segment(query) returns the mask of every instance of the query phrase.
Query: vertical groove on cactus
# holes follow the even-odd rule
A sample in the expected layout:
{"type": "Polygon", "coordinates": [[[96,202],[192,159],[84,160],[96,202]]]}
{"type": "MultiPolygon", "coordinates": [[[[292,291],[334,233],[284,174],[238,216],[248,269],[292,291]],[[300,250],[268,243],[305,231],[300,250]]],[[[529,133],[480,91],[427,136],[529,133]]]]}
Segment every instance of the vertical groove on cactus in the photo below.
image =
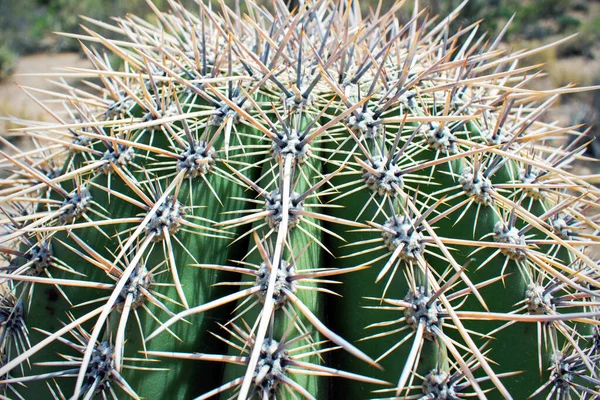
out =
{"type": "Polygon", "coordinates": [[[269,11],[251,0],[235,6],[198,2],[198,10],[188,10],[173,0],[163,12],[149,2],[156,18],[152,24],[132,15],[108,23],[85,17],[84,35],[64,34],[79,40],[91,68],[65,70],[64,77],[80,79],[80,86],[56,81],[57,93],[23,87],[53,118],[53,122],[22,121],[17,133],[35,145],[21,150],[2,136],[0,196],[1,223],[0,370],[0,395],[9,398],[99,398],[377,399],[542,398],[591,400],[600,397],[600,288],[598,202],[600,191],[572,170],[572,161],[586,159],[587,133],[543,121],[542,116],[563,93],[594,88],[529,89],[529,85],[540,73],[539,66],[519,66],[520,60],[545,48],[510,54],[500,44],[508,25],[492,40],[477,25],[459,26],[456,20],[464,3],[443,19],[433,18],[414,1],[408,22],[396,15],[403,2],[361,14],[359,1],[303,1],[291,12],[281,0],[274,0],[269,11]],[[61,112],[45,105],[46,100],[62,105],[61,112]]]}

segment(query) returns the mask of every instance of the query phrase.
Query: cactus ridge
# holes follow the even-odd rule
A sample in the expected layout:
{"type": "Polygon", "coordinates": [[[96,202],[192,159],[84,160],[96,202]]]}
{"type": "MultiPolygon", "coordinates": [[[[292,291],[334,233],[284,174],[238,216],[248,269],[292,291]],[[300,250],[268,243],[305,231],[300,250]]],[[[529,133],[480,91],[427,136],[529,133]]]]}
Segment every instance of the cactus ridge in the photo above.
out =
{"type": "Polygon", "coordinates": [[[466,1],[444,18],[431,17],[415,0],[408,15],[398,13],[405,2],[361,12],[359,1],[320,0],[302,3],[291,12],[281,0],[274,0],[268,9],[251,0],[230,7],[220,1],[189,10],[173,0],[163,12],[147,1],[156,15],[152,23],[131,14],[108,23],[84,16],[84,34],[63,34],[78,39],[92,67],[65,70],[52,92],[22,87],[51,117],[51,122],[19,121],[18,135],[34,145],[24,150],[1,136],[0,251],[5,261],[0,266],[0,395],[10,398],[172,398],[305,399],[350,398],[456,400],[462,398],[540,398],[589,400],[600,397],[600,292],[598,190],[592,183],[597,177],[573,173],[573,161],[590,161],[584,154],[589,138],[575,126],[562,128],[541,118],[562,94],[595,88],[529,89],[541,66],[518,66],[523,59],[570,38],[536,49],[511,53],[500,44],[511,20],[493,40],[475,24],[459,25],[459,14],[466,1]]]}

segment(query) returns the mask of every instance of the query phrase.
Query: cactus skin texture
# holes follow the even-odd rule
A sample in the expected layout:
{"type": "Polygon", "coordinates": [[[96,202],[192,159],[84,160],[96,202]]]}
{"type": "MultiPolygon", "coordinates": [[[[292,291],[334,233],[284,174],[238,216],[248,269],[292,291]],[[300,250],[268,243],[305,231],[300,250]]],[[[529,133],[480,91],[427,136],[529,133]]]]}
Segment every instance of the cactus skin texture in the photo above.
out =
{"type": "Polygon", "coordinates": [[[460,26],[455,21],[464,3],[445,18],[432,18],[414,2],[410,19],[401,22],[396,15],[403,2],[362,15],[357,1],[309,1],[292,12],[279,0],[268,11],[249,0],[230,9],[223,2],[187,10],[173,0],[170,10],[157,10],[154,25],[131,15],[110,24],[85,17],[85,35],[75,35],[93,66],[87,70],[67,70],[64,75],[84,82],[76,88],[58,79],[56,94],[23,88],[49,112],[52,122],[21,121],[20,135],[33,140],[34,149],[20,149],[1,137],[4,177],[0,185],[2,270],[0,390],[7,398],[160,399],[216,398],[417,399],[503,398],[596,399],[600,397],[600,267],[598,261],[598,190],[569,166],[583,155],[588,138],[575,127],[561,128],[540,118],[561,94],[591,88],[529,89],[540,68],[518,66],[519,60],[544,48],[511,54],[499,45],[506,28],[491,40],[474,25],[460,26]],[[61,105],[61,110],[45,107],[48,100],[61,105]]]}

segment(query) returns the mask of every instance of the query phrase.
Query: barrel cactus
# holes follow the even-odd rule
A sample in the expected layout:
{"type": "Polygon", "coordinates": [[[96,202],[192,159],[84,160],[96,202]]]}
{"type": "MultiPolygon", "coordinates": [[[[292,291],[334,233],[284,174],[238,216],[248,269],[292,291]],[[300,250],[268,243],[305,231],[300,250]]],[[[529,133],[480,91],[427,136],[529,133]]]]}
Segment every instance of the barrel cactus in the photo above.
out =
{"type": "Polygon", "coordinates": [[[26,150],[2,137],[1,242],[1,395],[10,398],[240,398],[459,399],[463,397],[589,399],[600,397],[600,278],[597,247],[599,190],[569,167],[575,159],[585,160],[586,133],[540,119],[560,94],[582,89],[533,90],[529,84],[540,75],[539,66],[518,66],[520,60],[545,48],[510,53],[500,45],[505,28],[492,40],[475,25],[460,26],[456,20],[464,3],[444,18],[433,18],[415,2],[400,14],[401,3],[363,13],[357,1],[322,0],[300,4],[291,11],[279,0],[266,7],[248,0],[229,7],[223,2],[201,3],[192,11],[171,0],[169,10],[155,10],[153,24],[132,15],[108,23],[85,17],[84,34],[76,35],[91,64],[90,69],[68,69],[55,81],[57,92],[22,88],[50,114],[51,122],[22,121],[17,133],[35,145],[26,150]]]}

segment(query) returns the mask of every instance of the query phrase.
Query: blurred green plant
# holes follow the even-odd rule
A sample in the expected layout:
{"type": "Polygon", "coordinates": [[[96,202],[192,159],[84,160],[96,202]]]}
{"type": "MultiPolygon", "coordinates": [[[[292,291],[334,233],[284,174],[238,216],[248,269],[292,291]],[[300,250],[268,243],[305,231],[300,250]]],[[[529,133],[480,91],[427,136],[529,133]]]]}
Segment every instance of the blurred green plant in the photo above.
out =
{"type": "Polygon", "coordinates": [[[11,76],[14,72],[17,56],[8,46],[4,45],[0,45],[0,81],[1,81],[11,76]]]}
{"type": "MultiPolygon", "coordinates": [[[[112,16],[132,13],[144,19],[152,19],[151,9],[146,0],[2,0],[0,4],[0,43],[5,43],[12,49],[24,54],[45,50],[78,51],[80,47],[75,39],[55,36],[51,32],[65,32],[82,33],[78,19],[78,15],[86,15],[98,20],[107,20],[112,16]]],[[[465,7],[459,22],[465,22],[483,18],[481,29],[494,33],[515,13],[516,16],[506,38],[520,36],[525,32],[532,32],[544,35],[549,34],[548,29],[541,29],[538,25],[542,19],[553,19],[558,27],[559,33],[576,28],[582,23],[575,17],[567,14],[568,11],[581,9],[581,2],[571,2],[567,0],[532,0],[524,2],[517,0],[471,0],[465,7]]],[[[430,7],[432,14],[447,14],[460,2],[456,0],[427,0],[421,5],[430,7]]],[[[375,0],[362,3],[363,11],[376,8],[379,2],[375,0]]],[[[156,7],[160,9],[169,5],[167,0],[152,0],[156,7]]],[[[193,9],[197,6],[193,0],[181,0],[182,6],[193,9]]],[[[388,9],[393,2],[389,0],[382,0],[381,9],[388,9]]],[[[234,0],[228,0],[224,2],[232,7],[234,0]]],[[[244,8],[244,2],[240,2],[240,7],[244,8]]],[[[113,36],[107,32],[108,38],[113,36]]]]}
{"type": "MultiPolygon", "coordinates": [[[[570,11],[575,9],[576,4],[567,0],[532,0],[528,1],[512,0],[473,0],[468,3],[462,17],[464,22],[479,18],[483,19],[481,29],[494,33],[503,26],[506,21],[514,15],[514,19],[504,39],[514,39],[515,37],[528,36],[528,39],[540,39],[551,34],[562,33],[577,27],[582,23],[576,17],[566,14],[570,11]],[[550,25],[557,25],[555,30],[550,29],[550,25]],[[545,19],[549,20],[548,23],[543,23],[545,19]]],[[[451,6],[452,2],[446,2],[451,6]]]]}
{"type": "MultiPolygon", "coordinates": [[[[144,19],[151,19],[152,11],[146,0],[1,0],[0,4],[0,42],[22,54],[26,54],[49,50],[58,51],[80,51],[77,40],[63,36],[53,35],[54,32],[60,32],[83,33],[80,24],[79,15],[85,15],[98,20],[109,20],[112,16],[132,13],[144,19]]],[[[168,0],[152,0],[156,7],[163,8],[168,5],[168,0]]],[[[195,2],[191,0],[180,0],[185,7],[194,7],[195,2]]],[[[114,36],[108,31],[107,37],[114,36]]]]}
{"type": "Polygon", "coordinates": [[[579,19],[567,14],[566,15],[562,15],[558,16],[556,20],[559,26],[560,30],[564,31],[573,29],[577,28],[581,25],[581,21],[579,19]]]}

